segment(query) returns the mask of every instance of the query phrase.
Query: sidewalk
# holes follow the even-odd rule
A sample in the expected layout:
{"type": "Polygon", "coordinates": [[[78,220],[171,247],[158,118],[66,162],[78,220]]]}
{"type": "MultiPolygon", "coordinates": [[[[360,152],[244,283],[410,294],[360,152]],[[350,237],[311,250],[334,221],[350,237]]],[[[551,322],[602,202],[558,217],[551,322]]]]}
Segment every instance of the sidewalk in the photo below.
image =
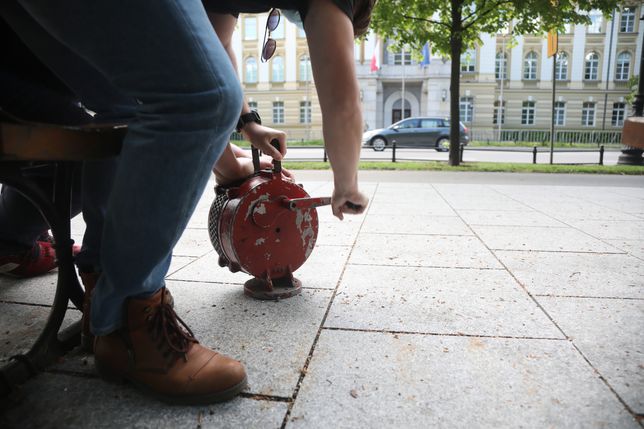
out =
{"type": "MultiPolygon", "coordinates": [[[[204,344],[241,360],[247,367],[250,389],[230,403],[199,407],[167,406],[124,386],[105,383],[96,376],[91,357],[74,352],[24,386],[25,400],[0,418],[1,427],[300,428],[466,428],[639,428],[644,414],[644,177],[600,179],[604,176],[562,176],[558,185],[555,176],[494,174],[415,174],[365,172],[363,189],[372,199],[366,215],[335,221],[328,207],[317,209],[321,220],[316,249],[296,275],[305,287],[302,295],[277,302],[263,302],[244,297],[242,284],[250,277],[219,268],[207,232],[207,214],[214,195],[210,185],[175,252],[167,283],[172,291],[177,311],[204,344]]],[[[0,279],[0,363],[16,353],[37,334],[53,296],[56,274],[29,281],[0,279]]],[[[333,187],[328,172],[301,172],[297,177],[312,196],[329,196],[333,187]]],[[[80,218],[74,221],[75,240],[80,241],[83,226],[80,218]]],[[[70,321],[80,316],[70,311],[70,321]]]]}

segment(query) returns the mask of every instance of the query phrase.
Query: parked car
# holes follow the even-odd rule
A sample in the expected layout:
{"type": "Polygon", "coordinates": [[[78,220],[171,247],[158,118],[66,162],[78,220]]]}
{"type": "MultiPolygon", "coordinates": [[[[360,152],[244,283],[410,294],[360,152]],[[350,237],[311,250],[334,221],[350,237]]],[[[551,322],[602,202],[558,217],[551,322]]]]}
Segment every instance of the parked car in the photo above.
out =
{"type": "MultiPolygon", "coordinates": [[[[371,130],[364,133],[362,139],[363,147],[371,147],[376,151],[382,151],[387,147],[392,145],[394,140],[396,143],[396,147],[432,147],[439,151],[449,151],[450,135],[450,122],[449,118],[430,117],[416,117],[404,119],[386,128],[371,130]]],[[[470,139],[468,128],[460,122],[460,143],[467,145],[470,139]]]]}

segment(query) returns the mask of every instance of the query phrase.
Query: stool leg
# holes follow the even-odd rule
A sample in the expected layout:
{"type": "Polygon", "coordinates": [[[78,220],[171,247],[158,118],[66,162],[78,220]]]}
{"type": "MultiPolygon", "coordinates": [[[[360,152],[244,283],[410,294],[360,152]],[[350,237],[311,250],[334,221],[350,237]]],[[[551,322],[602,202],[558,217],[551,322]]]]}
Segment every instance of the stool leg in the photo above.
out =
{"type": "Polygon", "coordinates": [[[0,181],[17,189],[37,207],[50,226],[56,243],[56,255],[58,262],[58,281],[54,301],[45,326],[29,351],[24,355],[19,356],[0,370],[0,394],[10,394],[14,385],[22,383],[32,376],[39,370],[53,363],[56,358],[80,342],[80,320],[62,332],[59,332],[66,313],[69,301],[72,296],[77,307],[82,308],[83,293],[77,278],[73,261],[70,230],[71,194],[75,164],[68,162],[59,162],[55,164],[55,181],[53,198],[44,194],[42,190],[27,180],[21,180],[20,172],[24,164],[2,163],[2,170],[0,174],[0,181]]]}

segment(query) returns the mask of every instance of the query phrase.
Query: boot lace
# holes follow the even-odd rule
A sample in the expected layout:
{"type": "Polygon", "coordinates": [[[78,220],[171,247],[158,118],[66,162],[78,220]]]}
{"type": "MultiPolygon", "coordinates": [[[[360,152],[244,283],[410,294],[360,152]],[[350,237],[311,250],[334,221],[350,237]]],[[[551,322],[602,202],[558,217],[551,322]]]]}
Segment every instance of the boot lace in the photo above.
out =
{"type": "Polygon", "coordinates": [[[166,358],[173,356],[181,356],[186,361],[188,360],[186,355],[190,348],[191,344],[199,342],[195,338],[193,333],[183,320],[175,313],[171,305],[162,298],[162,302],[151,317],[150,322],[153,338],[160,339],[159,347],[164,350],[163,356],[166,358]]]}

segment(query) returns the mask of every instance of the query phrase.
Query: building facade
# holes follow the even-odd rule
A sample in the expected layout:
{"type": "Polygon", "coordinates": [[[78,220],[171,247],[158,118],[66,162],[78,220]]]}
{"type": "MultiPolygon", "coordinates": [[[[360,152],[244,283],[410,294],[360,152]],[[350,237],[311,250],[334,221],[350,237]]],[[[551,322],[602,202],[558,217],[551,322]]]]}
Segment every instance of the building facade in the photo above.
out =
{"type": "MultiPolygon", "coordinates": [[[[494,138],[502,130],[548,130],[553,116],[552,93],[553,71],[556,82],[554,121],[558,129],[579,130],[619,130],[629,110],[626,98],[630,92],[629,79],[639,74],[644,29],[640,20],[643,3],[619,9],[608,20],[599,13],[590,12],[591,25],[570,26],[559,37],[559,51],[554,71],[552,58],[547,57],[547,43],[545,35],[526,36],[482,35],[480,44],[461,57],[461,119],[477,138],[494,138]]],[[[262,62],[260,58],[267,15],[240,15],[239,30],[235,34],[234,45],[238,63],[238,70],[248,102],[259,111],[265,124],[286,130],[291,140],[321,139],[321,116],[312,79],[305,33],[284,19],[271,37],[277,41],[277,53],[267,62],[262,62]]],[[[380,128],[392,124],[403,116],[449,116],[450,60],[432,55],[429,65],[420,65],[409,52],[392,52],[385,41],[379,43],[374,35],[355,47],[356,68],[359,81],[366,129],[380,128]],[[371,62],[376,55],[380,68],[372,72],[371,62]]]]}

